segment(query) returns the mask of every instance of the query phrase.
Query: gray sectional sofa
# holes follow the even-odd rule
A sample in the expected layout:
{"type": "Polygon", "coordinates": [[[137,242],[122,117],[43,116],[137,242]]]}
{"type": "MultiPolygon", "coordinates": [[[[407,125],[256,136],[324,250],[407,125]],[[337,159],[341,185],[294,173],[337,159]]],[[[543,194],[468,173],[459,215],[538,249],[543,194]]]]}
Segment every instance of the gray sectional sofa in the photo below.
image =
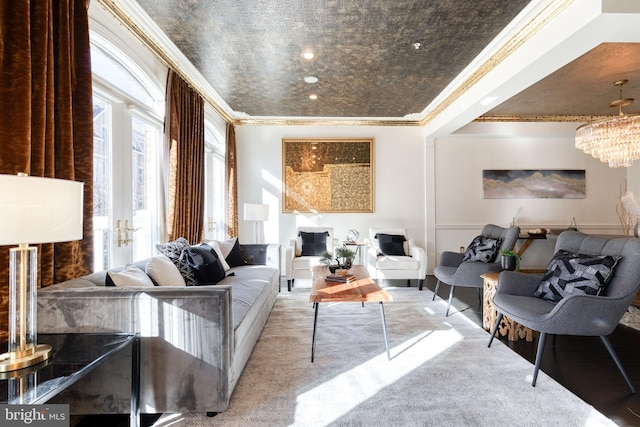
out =
{"type": "MultiPolygon", "coordinates": [[[[137,288],[105,287],[106,272],[99,272],[41,289],[38,293],[38,333],[136,332],[141,336],[141,413],[221,412],[226,409],[235,386],[274,305],[280,288],[280,245],[240,245],[241,255],[248,265],[230,268],[229,275],[216,285],[179,287],[161,286],[137,288]]],[[[127,413],[130,407],[130,385],[131,353],[122,352],[56,399],[56,403],[69,403],[72,414],[127,413]]],[[[147,260],[135,264],[143,270],[147,260]]]]}

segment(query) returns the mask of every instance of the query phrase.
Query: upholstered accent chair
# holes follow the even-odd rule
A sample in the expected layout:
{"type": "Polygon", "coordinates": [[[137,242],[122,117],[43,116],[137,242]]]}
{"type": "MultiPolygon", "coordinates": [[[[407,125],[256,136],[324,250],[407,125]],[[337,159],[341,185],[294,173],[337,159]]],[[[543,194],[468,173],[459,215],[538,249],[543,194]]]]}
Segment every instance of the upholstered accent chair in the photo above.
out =
{"type": "Polygon", "coordinates": [[[491,224],[487,224],[483,228],[480,235],[475,238],[464,253],[446,251],[442,253],[439,264],[434,270],[434,275],[437,280],[433,298],[435,301],[441,282],[450,286],[450,290],[446,315],[448,317],[454,293],[456,286],[477,288],[480,297],[483,289],[483,280],[480,276],[485,273],[502,271],[499,250],[513,250],[520,232],[519,226],[506,228],[491,224]]]}
{"type": "Polygon", "coordinates": [[[419,288],[422,288],[426,274],[426,259],[424,249],[415,245],[415,241],[408,236],[405,228],[369,228],[369,237],[365,241],[367,250],[365,263],[369,274],[372,279],[406,279],[409,285],[412,279],[418,280],[419,288]]]}
{"type": "Polygon", "coordinates": [[[311,267],[320,263],[322,252],[326,251],[332,253],[338,244],[338,240],[334,236],[334,230],[330,227],[297,227],[296,232],[296,238],[291,240],[285,252],[285,274],[289,292],[294,285],[295,279],[299,278],[308,279],[312,278],[311,267]]]}
{"type": "Polygon", "coordinates": [[[497,289],[493,301],[493,307],[499,312],[489,344],[490,346],[499,325],[505,315],[519,324],[539,332],[537,351],[532,382],[535,387],[547,334],[554,334],[554,341],[557,335],[599,336],[632,392],[635,390],[607,337],[614,330],[640,288],[640,238],[607,238],[588,235],[573,231],[564,231],[557,238],[554,256],[548,265],[546,273],[542,276],[505,271],[500,274],[497,289]]]}

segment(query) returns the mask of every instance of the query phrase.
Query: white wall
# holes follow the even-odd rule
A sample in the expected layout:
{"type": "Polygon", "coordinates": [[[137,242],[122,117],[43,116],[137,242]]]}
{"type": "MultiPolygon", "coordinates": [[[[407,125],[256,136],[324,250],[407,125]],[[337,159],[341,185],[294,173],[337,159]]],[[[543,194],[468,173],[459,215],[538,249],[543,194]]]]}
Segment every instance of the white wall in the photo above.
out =
{"type": "MultiPolygon", "coordinates": [[[[615,206],[619,203],[619,192],[630,170],[625,168],[611,169],[604,163],[585,154],[574,147],[575,123],[471,123],[454,134],[435,141],[435,227],[435,256],[446,250],[457,250],[461,246],[466,246],[486,222],[508,227],[514,218],[523,231],[541,227],[555,229],[567,228],[574,216],[581,230],[589,233],[622,234],[615,206]],[[482,169],[586,169],[586,199],[483,199],[482,169]]],[[[545,240],[534,241],[523,257],[522,268],[537,268],[544,267],[553,253],[553,245],[545,240]]],[[[519,240],[518,247],[524,242],[519,240]]]]}
{"type": "Polygon", "coordinates": [[[245,203],[266,203],[270,205],[270,219],[265,225],[264,233],[266,242],[280,242],[284,248],[295,235],[296,226],[301,225],[333,226],[337,238],[344,241],[350,228],[358,230],[362,239],[366,236],[370,227],[387,226],[406,227],[410,236],[415,237],[416,243],[424,247],[425,229],[425,147],[422,127],[382,127],[344,126],[328,127],[300,126],[263,126],[243,125],[236,128],[238,172],[239,226],[239,237],[242,242],[253,242],[253,224],[243,221],[242,208],[245,203]],[[282,138],[374,138],[374,157],[375,213],[338,213],[302,214],[282,213],[282,138]]]}

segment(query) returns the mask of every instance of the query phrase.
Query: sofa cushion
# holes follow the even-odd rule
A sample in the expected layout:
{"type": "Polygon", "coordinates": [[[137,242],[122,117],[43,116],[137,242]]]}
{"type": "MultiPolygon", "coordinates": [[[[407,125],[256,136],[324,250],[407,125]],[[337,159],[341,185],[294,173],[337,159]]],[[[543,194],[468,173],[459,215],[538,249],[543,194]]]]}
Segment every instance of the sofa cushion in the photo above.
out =
{"type": "Polygon", "coordinates": [[[197,281],[194,285],[212,285],[216,284],[225,278],[225,270],[217,253],[210,245],[206,244],[188,247],[183,250],[183,254],[189,265],[193,269],[197,281]]]}
{"type": "Polygon", "coordinates": [[[310,270],[311,267],[320,264],[320,257],[314,256],[304,256],[302,257],[297,257],[293,259],[292,264],[292,269],[299,270],[310,270]]]}
{"type": "Polygon", "coordinates": [[[107,272],[107,286],[126,287],[153,287],[154,285],[149,276],[139,268],[130,264],[128,264],[120,271],[111,270],[107,272]]]}
{"type": "Polygon", "coordinates": [[[156,285],[161,286],[185,286],[186,284],[184,279],[175,264],[164,253],[148,259],[145,267],[145,271],[156,285]]]}
{"type": "Polygon", "coordinates": [[[415,270],[419,269],[419,262],[415,259],[411,257],[407,256],[379,256],[376,261],[376,270],[415,270]]]}
{"type": "Polygon", "coordinates": [[[494,262],[495,259],[499,251],[501,243],[501,239],[491,238],[480,235],[475,237],[466,250],[463,257],[463,261],[478,261],[486,263],[494,262]]]}
{"type": "Polygon", "coordinates": [[[329,235],[328,231],[316,233],[314,232],[308,232],[300,231],[299,234],[302,240],[302,245],[301,256],[320,256],[323,252],[327,251],[327,238],[329,235]]]}
{"type": "Polygon", "coordinates": [[[621,257],[608,255],[592,255],[573,253],[563,250],[559,250],[547,265],[546,271],[534,295],[552,302],[557,302],[567,296],[575,294],[602,295],[606,294],[606,286],[613,277],[615,268],[621,257]]]}
{"type": "Polygon", "coordinates": [[[404,235],[377,233],[375,236],[378,242],[378,249],[380,254],[388,256],[390,255],[403,256],[407,255],[405,248],[405,243],[406,239],[404,235]]]}

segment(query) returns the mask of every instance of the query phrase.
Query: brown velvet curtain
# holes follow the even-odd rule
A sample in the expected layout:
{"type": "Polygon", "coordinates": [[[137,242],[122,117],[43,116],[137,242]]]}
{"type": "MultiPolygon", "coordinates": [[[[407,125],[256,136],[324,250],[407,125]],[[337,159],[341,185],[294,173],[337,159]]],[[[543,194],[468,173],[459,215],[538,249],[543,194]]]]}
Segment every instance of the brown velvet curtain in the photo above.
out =
{"type": "Polygon", "coordinates": [[[226,134],[226,187],[227,195],[226,199],[228,204],[228,234],[229,238],[238,236],[238,214],[237,191],[237,176],[236,153],[236,148],[235,129],[233,124],[228,124],[226,134]]]}
{"type": "MultiPolygon", "coordinates": [[[[93,126],[91,70],[88,19],[88,0],[13,0],[0,2],[0,142],[0,174],[26,173],[30,175],[80,181],[84,183],[84,232],[82,241],[39,245],[39,286],[45,286],[90,273],[93,263],[93,126]]],[[[7,324],[8,272],[8,247],[1,247],[0,252],[0,334],[6,338],[7,324]]]]}
{"type": "Polygon", "coordinates": [[[176,73],[171,69],[168,74],[166,101],[167,105],[166,112],[168,129],[167,134],[169,144],[170,156],[168,215],[168,237],[170,241],[182,236],[193,244],[201,242],[204,235],[204,99],[176,73]]]}

